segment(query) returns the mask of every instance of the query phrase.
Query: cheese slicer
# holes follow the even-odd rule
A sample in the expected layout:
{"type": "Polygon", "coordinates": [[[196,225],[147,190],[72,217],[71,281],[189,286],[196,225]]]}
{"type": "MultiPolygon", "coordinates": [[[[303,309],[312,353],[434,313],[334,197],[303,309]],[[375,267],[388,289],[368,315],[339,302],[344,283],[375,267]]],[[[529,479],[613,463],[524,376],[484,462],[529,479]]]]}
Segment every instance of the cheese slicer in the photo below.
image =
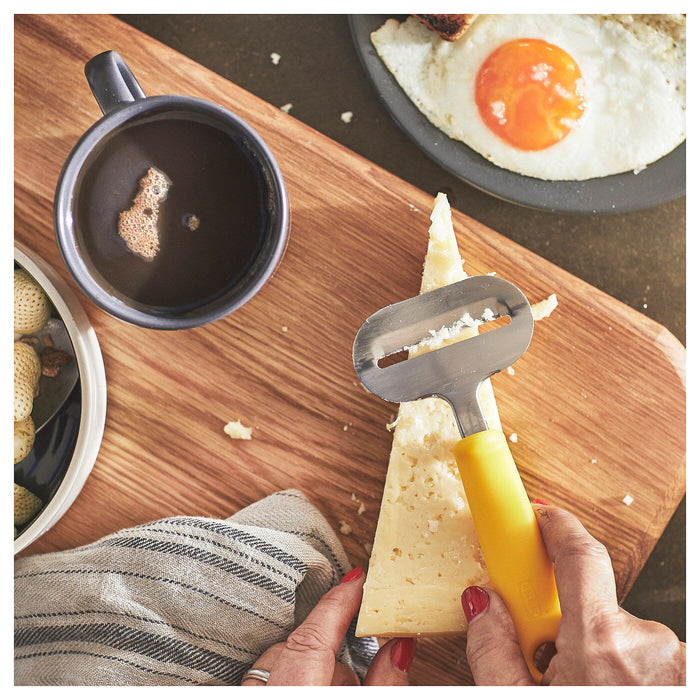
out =
{"type": "Polygon", "coordinates": [[[522,292],[510,282],[493,276],[475,276],[382,308],[364,321],[355,338],[352,352],[355,370],[366,388],[389,402],[405,402],[427,397],[442,397],[452,406],[461,438],[453,449],[493,589],[502,596],[514,621],[524,658],[535,681],[543,676],[535,664],[538,650],[555,640],[561,614],[551,561],[545,549],[531,504],[502,431],[489,428],[478,400],[478,388],[488,377],[513,364],[529,347],[534,325],[530,304],[522,292]],[[462,328],[507,316],[508,324],[428,351],[431,339],[456,336],[462,328]],[[408,351],[409,358],[393,362],[408,351]]]}

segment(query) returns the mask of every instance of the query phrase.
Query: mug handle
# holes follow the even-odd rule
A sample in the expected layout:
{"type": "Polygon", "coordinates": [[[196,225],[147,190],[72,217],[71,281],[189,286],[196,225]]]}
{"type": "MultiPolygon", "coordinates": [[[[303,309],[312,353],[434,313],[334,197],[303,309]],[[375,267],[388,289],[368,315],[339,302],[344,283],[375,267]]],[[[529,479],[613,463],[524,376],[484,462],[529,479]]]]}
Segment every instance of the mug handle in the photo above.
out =
{"type": "Polygon", "coordinates": [[[92,58],[85,66],[85,74],[92,92],[102,111],[105,115],[125,103],[129,103],[147,97],[138,82],[125,62],[117,52],[109,50],[92,58]]]}

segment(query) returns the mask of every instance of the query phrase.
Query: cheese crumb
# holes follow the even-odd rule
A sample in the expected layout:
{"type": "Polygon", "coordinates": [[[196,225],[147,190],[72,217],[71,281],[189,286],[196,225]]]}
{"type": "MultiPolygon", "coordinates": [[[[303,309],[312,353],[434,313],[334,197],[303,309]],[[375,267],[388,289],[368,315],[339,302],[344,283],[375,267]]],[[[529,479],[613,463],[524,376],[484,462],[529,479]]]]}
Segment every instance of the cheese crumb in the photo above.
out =
{"type": "Polygon", "coordinates": [[[250,440],[252,435],[252,428],[242,425],[240,421],[236,421],[234,422],[228,422],[224,427],[224,432],[233,439],[237,439],[250,440]]]}
{"type": "Polygon", "coordinates": [[[488,308],[483,311],[482,319],[476,320],[467,312],[450,326],[442,326],[439,330],[430,329],[428,336],[427,336],[417,343],[405,346],[402,349],[409,352],[414,352],[423,348],[434,349],[441,347],[445,341],[454,337],[466,327],[477,327],[483,323],[487,316],[489,321],[494,319],[493,312],[488,308]]]}
{"type": "Polygon", "coordinates": [[[339,529],[342,534],[347,536],[348,535],[352,533],[352,529],[346,522],[341,520],[339,524],[339,529]]]}
{"type": "Polygon", "coordinates": [[[513,432],[509,437],[509,440],[514,443],[517,443],[518,441],[518,437],[517,433],[513,432]]]}
{"type": "Polygon", "coordinates": [[[628,506],[631,505],[634,500],[632,496],[628,494],[622,499],[624,504],[628,506]]]}
{"type": "Polygon", "coordinates": [[[292,103],[286,103],[280,107],[280,110],[288,114],[292,108],[293,107],[292,103]]]}
{"type": "Polygon", "coordinates": [[[361,501],[357,511],[359,515],[362,515],[366,510],[365,504],[362,502],[361,501]]]}
{"type": "Polygon", "coordinates": [[[515,373],[515,371],[513,367],[512,366],[508,366],[506,370],[506,372],[510,375],[514,375],[515,373]]]}
{"type": "Polygon", "coordinates": [[[341,120],[345,123],[347,124],[351,122],[354,116],[352,111],[346,111],[341,114],[341,120]]]}
{"type": "Polygon", "coordinates": [[[593,458],[592,460],[591,458],[591,464],[597,464],[597,459],[593,458]]]}
{"type": "Polygon", "coordinates": [[[285,325],[284,324],[281,328],[282,332],[286,332],[288,331],[288,327],[285,325]]]}
{"type": "Polygon", "coordinates": [[[538,321],[548,317],[557,306],[558,301],[555,293],[545,299],[535,303],[531,307],[534,320],[538,321]]]}
{"type": "Polygon", "coordinates": [[[351,501],[356,502],[359,500],[354,492],[351,495],[351,501]]]}
{"type": "Polygon", "coordinates": [[[278,65],[281,58],[281,55],[273,51],[270,55],[271,60],[274,65],[278,65]]]}

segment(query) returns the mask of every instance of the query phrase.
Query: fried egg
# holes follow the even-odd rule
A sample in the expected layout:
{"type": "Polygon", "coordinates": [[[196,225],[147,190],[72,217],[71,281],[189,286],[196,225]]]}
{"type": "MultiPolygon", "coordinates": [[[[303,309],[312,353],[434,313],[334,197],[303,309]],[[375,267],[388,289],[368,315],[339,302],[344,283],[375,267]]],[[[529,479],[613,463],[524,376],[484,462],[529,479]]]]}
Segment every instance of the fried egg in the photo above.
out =
{"type": "Polygon", "coordinates": [[[466,34],[454,42],[446,42],[412,16],[401,23],[391,18],[370,36],[376,50],[405,93],[436,127],[465,144],[498,166],[528,176],[549,180],[582,180],[642,169],[671,151],[685,139],[685,20],[682,15],[479,15],[466,34]]]}

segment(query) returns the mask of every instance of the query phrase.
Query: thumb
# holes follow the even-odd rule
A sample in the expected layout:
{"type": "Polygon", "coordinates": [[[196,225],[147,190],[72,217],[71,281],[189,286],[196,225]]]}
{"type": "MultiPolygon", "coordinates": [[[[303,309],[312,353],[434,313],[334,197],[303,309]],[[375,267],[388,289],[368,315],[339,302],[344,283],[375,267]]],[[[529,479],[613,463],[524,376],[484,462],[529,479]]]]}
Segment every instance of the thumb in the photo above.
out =
{"type": "Polygon", "coordinates": [[[367,672],[364,683],[365,686],[409,686],[408,671],[414,657],[416,646],[416,638],[396,638],[383,645],[377,653],[371,663],[367,672]]]}
{"type": "Polygon", "coordinates": [[[478,586],[470,586],[462,593],[462,604],[468,625],[467,634],[467,659],[473,674],[476,685],[534,685],[521,652],[514,624],[502,599],[495,591],[482,588],[478,586]]]}

